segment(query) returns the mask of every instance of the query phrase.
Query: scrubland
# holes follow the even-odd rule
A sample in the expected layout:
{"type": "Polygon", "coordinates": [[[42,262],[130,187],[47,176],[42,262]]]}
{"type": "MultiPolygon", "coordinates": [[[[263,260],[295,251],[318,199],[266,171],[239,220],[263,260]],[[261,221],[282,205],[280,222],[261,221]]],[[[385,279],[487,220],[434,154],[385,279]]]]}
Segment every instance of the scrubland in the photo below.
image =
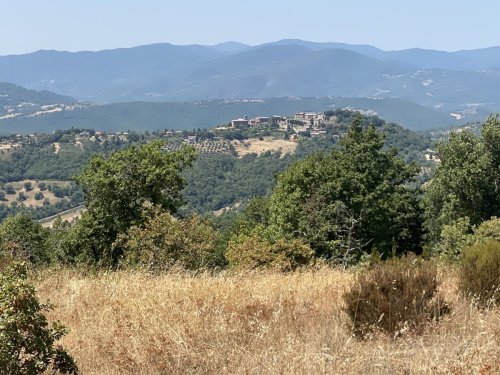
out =
{"type": "Polygon", "coordinates": [[[500,374],[500,308],[480,310],[469,301],[458,296],[456,275],[449,269],[441,269],[442,293],[452,305],[452,312],[439,321],[430,323],[420,336],[407,331],[395,339],[378,333],[361,341],[350,333],[350,321],[344,312],[342,296],[354,280],[354,272],[322,268],[285,274],[269,272],[206,274],[173,273],[158,275],[127,271],[94,274],[62,269],[38,272],[31,277],[42,301],[50,300],[54,307],[48,317],[60,320],[70,331],[60,342],[75,357],[82,374],[391,374],[500,374]]]}

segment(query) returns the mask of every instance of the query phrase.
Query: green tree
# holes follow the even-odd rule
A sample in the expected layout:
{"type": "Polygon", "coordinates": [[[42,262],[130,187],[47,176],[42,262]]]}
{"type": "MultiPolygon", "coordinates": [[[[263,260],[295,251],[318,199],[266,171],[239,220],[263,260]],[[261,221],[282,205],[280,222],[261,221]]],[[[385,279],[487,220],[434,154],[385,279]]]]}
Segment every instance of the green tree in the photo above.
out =
{"type": "Polygon", "coordinates": [[[357,116],[350,127],[347,136],[342,139],[339,149],[335,149],[329,154],[316,154],[294,164],[278,177],[278,181],[271,198],[270,213],[270,222],[278,236],[301,238],[311,245],[317,255],[349,261],[358,256],[364,250],[376,249],[387,255],[393,252],[419,251],[421,231],[421,215],[418,205],[417,192],[411,190],[404,185],[411,181],[417,170],[416,166],[406,164],[397,154],[397,150],[384,148],[384,135],[373,126],[363,129],[361,116],[357,116]]]}
{"type": "Polygon", "coordinates": [[[426,224],[431,240],[438,240],[444,225],[451,225],[461,218],[468,218],[471,226],[477,225],[493,216],[500,216],[500,123],[497,116],[490,116],[481,129],[481,137],[475,136],[471,131],[455,132],[451,133],[449,141],[441,143],[438,148],[438,152],[441,158],[441,163],[437,168],[433,178],[426,187],[424,201],[426,224]]]}
{"type": "Polygon", "coordinates": [[[143,212],[144,205],[148,203],[157,206],[173,214],[183,202],[181,192],[185,182],[181,175],[182,170],[191,164],[195,155],[193,149],[187,147],[175,152],[165,152],[162,148],[164,143],[156,141],[138,147],[132,146],[126,149],[113,153],[109,157],[95,156],[76,179],[85,194],[85,205],[87,210],[77,225],[77,230],[81,231],[83,244],[88,254],[92,254],[93,261],[108,265],[116,265],[121,252],[119,247],[111,247],[119,233],[125,233],[131,225],[141,225],[145,219],[143,212]]]}
{"type": "Polygon", "coordinates": [[[12,184],[8,184],[6,185],[5,185],[4,189],[7,195],[8,194],[12,195],[16,194],[16,191],[12,184]]]}
{"type": "Polygon", "coordinates": [[[48,261],[47,250],[47,245],[48,231],[42,227],[39,223],[34,221],[29,217],[20,213],[19,215],[9,217],[0,224],[0,255],[22,260],[28,260],[34,263],[42,263],[48,261]]]}
{"type": "Polygon", "coordinates": [[[33,187],[31,182],[28,181],[23,184],[23,185],[25,189],[27,192],[33,190],[33,187]]]}
{"type": "Polygon", "coordinates": [[[0,201],[5,201],[6,199],[6,195],[4,191],[0,191],[0,201]]]}
{"type": "Polygon", "coordinates": [[[51,373],[78,374],[78,369],[72,357],[61,347],[55,345],[56,341],[60,339],[66,332],[65,328],[57,322],[49,325],[43,312],[49,310],[49,306],[41,304],[37,298],[34,288],[27,283],[26,268],[21,265],[15,265],[0,271],[0,375],[32,375],[41,374],[50,369],[51,373]]]}

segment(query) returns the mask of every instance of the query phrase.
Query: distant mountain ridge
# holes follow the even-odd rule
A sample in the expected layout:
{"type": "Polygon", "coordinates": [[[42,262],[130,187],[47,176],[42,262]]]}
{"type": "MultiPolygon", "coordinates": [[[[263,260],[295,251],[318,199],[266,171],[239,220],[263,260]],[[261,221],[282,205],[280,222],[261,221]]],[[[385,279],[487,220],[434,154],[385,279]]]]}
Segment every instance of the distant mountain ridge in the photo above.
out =
{"type": "Polygon", "coordinates": [[[142,101],[161,102],[178,102],[231,99],[297,97],[362,97],[376,99],[398,99],[415,103],[444,114],[451,119],[477,118],[483,114],[500,110],[500,47],[495,47],[466,51],[451,52],[416,49],[397,51],[385,51],[369,45],[356,45],[343,43],[317,42],[289,39],[255,46],[234,42],[226,42],[212,46],[194,45],[178,46],[166,43],[93,52],[38,51],[30,54],[11,56],[0,56],[0,81],[10,82],[35,90],[50,90],[82,100],[100,103],[142,101]]]}
{"type": "Polygon", "coordinates": [[[43,114],[50,113],[80,106],[74,98],[57,94],[47,91],[37,91],[31,90],[9,83],[0,82],[0,120],[4,120],[26,116],[37,116],[43,114]]]}
{"type": "Polygon", "coordinates": [[[56,103],[65,104],[76,103],[75,99],[69,96],[61,95],[48,91],[39,91],[31,90],[6,82],[0,82],[0,112],[3,106],[8,105],[16,105],[22,103],[30,103],[40,105],[52,104],[56,103]]]}

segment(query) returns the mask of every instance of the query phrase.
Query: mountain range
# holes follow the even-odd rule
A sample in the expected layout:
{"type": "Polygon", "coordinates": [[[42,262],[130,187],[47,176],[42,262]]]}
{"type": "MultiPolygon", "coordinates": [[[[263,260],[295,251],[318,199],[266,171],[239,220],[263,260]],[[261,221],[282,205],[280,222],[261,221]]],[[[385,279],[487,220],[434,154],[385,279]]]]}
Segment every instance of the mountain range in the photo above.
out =
{"type": "MultiPolygon", "coordinates": [[[[393,106],[394,100],[414,104],[443,115],[443,125],[458,122],[481,120],[487,113],[500,111],[500,47],[452,52],[415,49],[396,51],[385,51],[372,46],[340,43],[321,43],[290,39],[253,46],[232,41],[211,46],[159,44],[90,52],[39,51],[21,55],[0,56],[0,81],[10,82],[34,90],[49,90],[75,99],[97,103],[136,102],[183,102],[213,100],[233,100],[295,97],[369,98],[373,101],[384,99],[393,106]]],[[[421,123],[422,128],[429,126],[421,123]]]]}

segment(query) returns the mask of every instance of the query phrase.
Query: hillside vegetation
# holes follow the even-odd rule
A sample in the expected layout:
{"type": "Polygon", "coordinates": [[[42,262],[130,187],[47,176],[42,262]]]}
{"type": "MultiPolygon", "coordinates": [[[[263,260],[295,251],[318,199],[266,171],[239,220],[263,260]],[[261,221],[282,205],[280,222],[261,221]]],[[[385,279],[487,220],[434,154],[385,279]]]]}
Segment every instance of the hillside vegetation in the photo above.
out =
{"type": "MultiPolygon", "coordinates": [[[[9,215],[0,225],[0,364],[14,374],[40,374],[51,369],[53,373],[212,373],[467,373],[496,374],[499,370],[500,230],[500,119],[490,115],[478,133],[466,130],[450,133],[448,140],[438,143],[435,170],[428,181],[410,147],[401,155],[393,145],[408,143],[415,135],[374,117],[364,117],[356,112],[333,112],[333,116],[349,119],[349,124],[338,123],[340,135],[326,132],[315,142],[299,143],[295,154],[270,153],[247,155],[240,159],[225,150],[222,159],[205,158],[229,163],[224,173],[196,164],[196,148],[183,142],[170,148],[154,135],[137,136],[125,146],[109,143],[110,152],[94,154],[73,180],[81,191],[86,210],[73,223],[56,219],[49,229],[25,214],[9,215]],[[243,196],[261,185],[269,190],[247,201],[231,204],[233,209],[216,217],[186,210],[184,198],[193,176],[193,168],[206,172],[200,193],[214,198],[227,181],[239,182],[238,191],[243,196]],[[247,184],[234,176],[235,166],[245,166],[254,174],[247,184]],[[39,287],[41,298],[49,298],[58,305],[52,312],[40,302],[31,283],[39,287]],[[278,164],[283,169],[263,183],[262,174],[278,164]],[[52,321],[62,318],[71,330],[69,334],[61,323],[52,321]]],[[[114,137],[82,131],[78,138],[105,144],[114,137]]],[[[210,131],[200,130],[195,137],[210,138],[210,131]]],[[[63,149],[61,145],[49,155],[59,155],[63,149]]],[[[23,186],[27,192],[32,188],[27,181],[23,186]]],[[[63,139],[67,134],[52,134],[63,139]]]]}

